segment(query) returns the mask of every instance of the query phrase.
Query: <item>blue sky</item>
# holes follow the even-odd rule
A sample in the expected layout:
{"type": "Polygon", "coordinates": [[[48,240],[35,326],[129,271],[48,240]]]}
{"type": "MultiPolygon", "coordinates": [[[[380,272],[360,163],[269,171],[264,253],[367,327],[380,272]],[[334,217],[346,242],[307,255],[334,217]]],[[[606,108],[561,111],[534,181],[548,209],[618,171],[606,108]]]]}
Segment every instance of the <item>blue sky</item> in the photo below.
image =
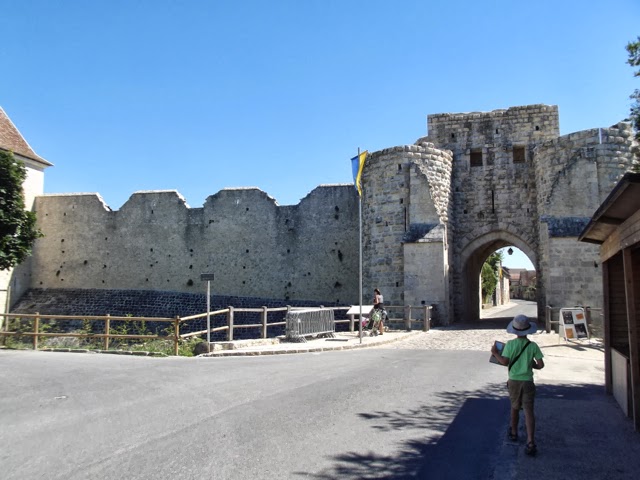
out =
{"type": "Polygon", "coordinates": [[[511,247],[512,251],[511,255],[508,254],[509,247],[506,247],[499,250],[503,254],[502,265],[511,268],[522,268],[530,270],[535,270],[535,269],[530,259],[519,249],[515,247],[511,247]]]}
{"type": "Polygon", "coordinates": [[[319,184],[352,183],[350,159],[360,148],[372,151],[413,142],[426,134],[426,116],[433,113],[483,111],[539,103],[559,105],[561,134],[614,124],[628,116],[631,94],[640,85],[627,61],[625,45],[640,35],[640,4],[637,0],[593,1],[428,1],[272,0],[268,1],[84,0],[0,0],[3,30],[0,60],[5,68],[0,78],[0,104],[37,153],[56,165],[46,171],[45,192],[97,192],[116,210],[137,190],[177,189],[192,207],[200,207],[207,197],[226,187],[257,186],[283,205],[295,204],[319,184]]]}

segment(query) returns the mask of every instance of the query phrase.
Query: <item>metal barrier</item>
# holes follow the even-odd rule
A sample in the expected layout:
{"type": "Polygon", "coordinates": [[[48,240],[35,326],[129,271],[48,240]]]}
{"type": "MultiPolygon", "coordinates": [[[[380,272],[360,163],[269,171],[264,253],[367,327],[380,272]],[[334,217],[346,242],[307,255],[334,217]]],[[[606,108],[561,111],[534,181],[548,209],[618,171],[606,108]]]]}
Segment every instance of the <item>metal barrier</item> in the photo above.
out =
{"type": "Polygon", "coordinates": [[[316,335],[325,335],[333,337],[335,330],[334,313],[332,309],[304,309],[302,310],[291,310],[287,312],[285,320],[286,324],[286,332],[285,336],[287,341],[297,341],[306,342],[305,336],[316,335]]]}

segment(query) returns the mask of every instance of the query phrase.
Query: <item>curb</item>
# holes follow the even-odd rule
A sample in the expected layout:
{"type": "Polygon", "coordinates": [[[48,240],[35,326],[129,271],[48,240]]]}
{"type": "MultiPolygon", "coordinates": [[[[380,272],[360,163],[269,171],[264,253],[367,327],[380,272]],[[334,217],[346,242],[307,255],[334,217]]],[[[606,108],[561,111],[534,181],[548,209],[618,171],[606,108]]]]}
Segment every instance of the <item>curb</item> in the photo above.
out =
{"type": "Polygon", "coordinates": [[[197,358],[204,357],[247,356],[280,355],[285,354],[317,353],[331,351],[351,350],[355,349],[376,347],[382,345],[399,341],[420,333],[422,332],[417,331],[402,334],[390,339],[379,340],[378,341],[359,344],[316,347],[297,348],[293,347],[289,348],[286,344],[279,344],[279,346],[284,346],[284,348],[273,348],[277,346],[275,344],[270,348],[265,346],[263,349],[249,350],[233,350],[205,353],[197,356],[197,358]]]}
{"type": "MultiPolygon", "coordinates": [[[[137,356],[160,357],[169,357],[165,354],[160,352],[136,351],[112,350],[75,349],[69,348],[43,348],[34,351],[44,352],[53,352],[74,353],[97,354],[103,354],[124,355],[137,356]]],[[[4,347],[4,349],[11,350],[24,350],[22,349],[11,349],[4,347]]],[[[28,350],[29,351],[33,351],[35,350],[28,350]]]]}

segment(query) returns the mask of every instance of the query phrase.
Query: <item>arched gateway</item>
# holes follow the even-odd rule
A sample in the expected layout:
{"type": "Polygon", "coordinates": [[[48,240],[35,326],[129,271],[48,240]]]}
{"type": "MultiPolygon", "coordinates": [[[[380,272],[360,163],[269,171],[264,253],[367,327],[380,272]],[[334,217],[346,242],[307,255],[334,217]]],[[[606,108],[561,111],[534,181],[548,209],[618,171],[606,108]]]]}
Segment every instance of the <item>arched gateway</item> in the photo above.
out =
{"type": "Polygon", "coordinates": [[[632,133],[629,124],[619,124],[609,128],[597,128],[560,137],[557,106],[532,105],[482,113],[441,114],[428,116],[428,134],[413,145],[389,148],[369,155],[363,174],[364,285],[379,286],[393,303],[417,306],[428,304],[435,305],[435,317],[442,323],[475,321],[479,318],[479,276],[482,265],[489,254],[506,245],[514,245],[528,255],[537,270],[538,305],[572,306],[577,304],[601,307],[601,280],[597,248],[577,241],[578,236],[594,212],[632,162],[631,152],[632,133]]]}
{"type": "MultiPolygon", "coordinates": [[[[393,147],[370,154],[363,171],[363,270],[365,295],[380,287],[389,305],[435,305],[434,316],[439,323],[470,322],[478,319],[480,308],[478,278],[482,264],[489,254],[502,246],[514,245],[526,253],[537,270],[538,305],[600,307],[602,296],[598,246],[576,241],[579,234],[632,161],[632,126],[623,124],[560,136],[557,106],[533,105],[483,113],[441,114],[428,116],[428,135],[412,145],[393,147]]],[[[118,211],[111,210],[98,194],[59,194],[36,196],[34,206],[44,237],[36,242],[29,262],[15,270],[11,280],[12,302],[28,289],[33,295],[63,297],[74,290],[111,290],[116,299],[134,292],[143,299],[134,303],[147,306],[146,291],[171,300],[176,292],[194,294],[201,291],[198,272],[214,273],[216,294],[279,304],[300,301],[342,305],[358,302],[358,199],[351,184],[318,186],[295,206],[280,206],[273,198],[255,187],[225,189],[207,198],[202,208],[191,208],[177,191],[135,192],[118,211]]],[[[94,306],[96,313],[115,308],[113,303],[94,306]]],[[[41,303],[50,313],[55,303],[45,299],[41,303]]],[[[0,135],[0,148],[12,147],[0,135]]],[[[26,298],[26,309],[39,304],[26,298]]],[[[0,291],[10,281],[0,277],[0,291]]],[[[163,300],[158,306],[173,304],[163,300]]]]}

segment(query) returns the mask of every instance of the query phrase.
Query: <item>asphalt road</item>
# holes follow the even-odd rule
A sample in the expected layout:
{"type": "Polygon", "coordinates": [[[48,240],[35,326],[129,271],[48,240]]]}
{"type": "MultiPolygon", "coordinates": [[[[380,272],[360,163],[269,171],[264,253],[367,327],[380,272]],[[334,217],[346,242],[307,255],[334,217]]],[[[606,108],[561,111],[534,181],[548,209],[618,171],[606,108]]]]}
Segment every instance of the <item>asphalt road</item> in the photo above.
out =
{"type": "Polygon", "coordinates": [[[511,319],[517,315],[522,314],[534,320],[538,317],[536,302],[516,299],[512,299],[508,304],[504,306],[491,308],[486,310],[481,310],[481,319],[498,318],[504,318],[511,319]]]}
{"type": "Polygon", "coordinates": [[[161,358],[0,350],[0,471],[3,479],[195,479],[326,479],[491,478],[503,440],[509,403],[504,396],[505,373],[488,362],[488,352],[468,351],[367,349],[313,354],[207,359],[161,358]]]}

